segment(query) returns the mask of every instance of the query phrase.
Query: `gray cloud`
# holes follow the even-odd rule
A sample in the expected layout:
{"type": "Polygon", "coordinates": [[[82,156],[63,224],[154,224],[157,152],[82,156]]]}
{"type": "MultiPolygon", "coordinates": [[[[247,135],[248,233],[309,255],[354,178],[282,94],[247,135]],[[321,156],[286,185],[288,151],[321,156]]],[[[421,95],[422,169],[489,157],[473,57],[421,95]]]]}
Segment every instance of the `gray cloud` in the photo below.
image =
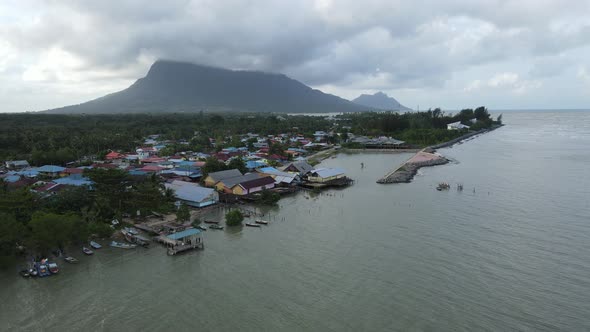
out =
{"type": "MultiPolygon", "coordinates": [[[[590,1],[577,1],[564,6],[562,1],[438,0],[413,2],[398,0],[339,1],[311,0],[289,2],[264,0],[256,1],[179,0],[148,2],[139,0],[95,1],[52,0],[48,2],[33,3],[32,7],[14,8],[13,16],[33,15],[31,20],[17,20],[0,26],[0,55],[3,40],[18,56],[7,63],[12,72],[20,70],[25,78],[56,84],[67,84],[68,80],[103,82],[111,78],[132,79],[144,74],[151,61],[160,58],[185,61],[225,67],[283,72],[308,84],[319,86],[326,85],[344,89],[442,89],[465,70],[527,58],[534,67],[520,73],[521,77],[528,75],[537,78],[560,73],[557,65],[546,59],[559,58],[565,53],[590,46],[590,19],[584,14],[590,12],[590,1]],[[53,63],[43,61],[51,57],[53,63]]],[[[498,68],[497,73],[505,72],[505,68],[498,68]]]]}

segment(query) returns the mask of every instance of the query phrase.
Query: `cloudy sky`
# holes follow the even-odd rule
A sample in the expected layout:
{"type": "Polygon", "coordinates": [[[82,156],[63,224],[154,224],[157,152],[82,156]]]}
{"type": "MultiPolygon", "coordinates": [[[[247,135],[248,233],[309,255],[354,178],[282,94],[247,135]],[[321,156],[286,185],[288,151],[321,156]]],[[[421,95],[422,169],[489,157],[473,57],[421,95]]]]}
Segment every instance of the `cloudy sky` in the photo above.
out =
{"type": "Polygon", "coordinates": [[[156,1],[134,0],[101,1],[91,0],[1,0],[0,5],[0,111],[35,111],[78,103],[123,89],[144,75],[156,59],[173,59],[237,69],[252,69],[284,73],[313,87],[351,99],[362,93],[371,93],[382,90],[410,107],[455,109],[483,105],[493,109],[538,108],[590,108],[590,0],[569,1],[535,0],[415,0],[303,0],[299,1],[233,0],[178,0],[156,1]]]}

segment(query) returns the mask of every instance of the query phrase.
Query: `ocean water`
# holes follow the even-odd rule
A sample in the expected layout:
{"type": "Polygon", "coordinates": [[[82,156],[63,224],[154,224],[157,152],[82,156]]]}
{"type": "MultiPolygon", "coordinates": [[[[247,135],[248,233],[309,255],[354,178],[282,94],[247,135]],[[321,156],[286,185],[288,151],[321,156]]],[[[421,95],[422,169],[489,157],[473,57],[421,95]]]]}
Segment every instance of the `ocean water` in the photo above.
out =
{"type": "MultiPolygon", "coordinates": [[[[304,192],[282,199],[277,207],[264,210],[272,224],[261,229],[243,228],[205,232],[205,250],[169,258],[161,246],[127,251],[105,247],[89,258],[78,253],[79,265],[64,265],[59,275],[43,279],[22,279],[12,271],[0,274],[0,330],[13,331],[27,330],[158,331],[164,330],[317,331],[468,331],[479,330],[582,331],[590,329],[590,156],[590,112],[509,112],[503,113],[506,126],[440,152],[454,161],[447,165],[422,169],[411,184],[376,185],[375,180],[410,157],[410,154],[341,154],[322,163],[326,166],[343,167],[356,182],[350,188],[326,191],[320,195],[304,192]],[[444,181],[453,185],[450,191],[437,192],[435,186],[444,181]],[[461,192],[454,188],[459,182],[465,187],[461,192]]],[[[210,218],[221,217],[224,211],[214,211],[210,218]]]]}

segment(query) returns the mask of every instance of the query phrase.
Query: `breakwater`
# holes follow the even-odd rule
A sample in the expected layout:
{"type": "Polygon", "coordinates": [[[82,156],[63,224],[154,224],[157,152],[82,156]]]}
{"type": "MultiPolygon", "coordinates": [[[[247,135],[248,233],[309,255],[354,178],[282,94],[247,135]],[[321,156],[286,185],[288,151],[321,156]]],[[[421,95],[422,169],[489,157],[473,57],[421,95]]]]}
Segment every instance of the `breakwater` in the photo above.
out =
{"type": "Polygon", "coordinates": [[[477,131],[468,133],[459,137],[446,142],[424,148],[415,155],[400,166],[376,181],[378,184],[399,183],[407,183],[411,181],[417,173],[418,169],[424,167],[428,167],[446,164],[450,161],[443,156],[436,153],[437,149],[448,147],[471,137],[485,133],[497,129],[503,125],[498,125],[488,129],[484,129],[477,131]]]}

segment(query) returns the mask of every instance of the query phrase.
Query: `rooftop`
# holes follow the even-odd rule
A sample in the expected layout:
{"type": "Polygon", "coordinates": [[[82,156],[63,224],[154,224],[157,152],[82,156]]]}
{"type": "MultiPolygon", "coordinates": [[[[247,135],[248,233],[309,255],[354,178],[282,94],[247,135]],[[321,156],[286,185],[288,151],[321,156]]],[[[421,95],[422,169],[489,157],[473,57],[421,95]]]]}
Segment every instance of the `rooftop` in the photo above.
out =
{"type": "Polygon", "coordinates": [[[167,235],[168,238],[174,240],[179,240],[183,238],[191,236],[200,234],[201,232],[201,230],[193,228],[190,228],[183,231],[167,235]]]}

